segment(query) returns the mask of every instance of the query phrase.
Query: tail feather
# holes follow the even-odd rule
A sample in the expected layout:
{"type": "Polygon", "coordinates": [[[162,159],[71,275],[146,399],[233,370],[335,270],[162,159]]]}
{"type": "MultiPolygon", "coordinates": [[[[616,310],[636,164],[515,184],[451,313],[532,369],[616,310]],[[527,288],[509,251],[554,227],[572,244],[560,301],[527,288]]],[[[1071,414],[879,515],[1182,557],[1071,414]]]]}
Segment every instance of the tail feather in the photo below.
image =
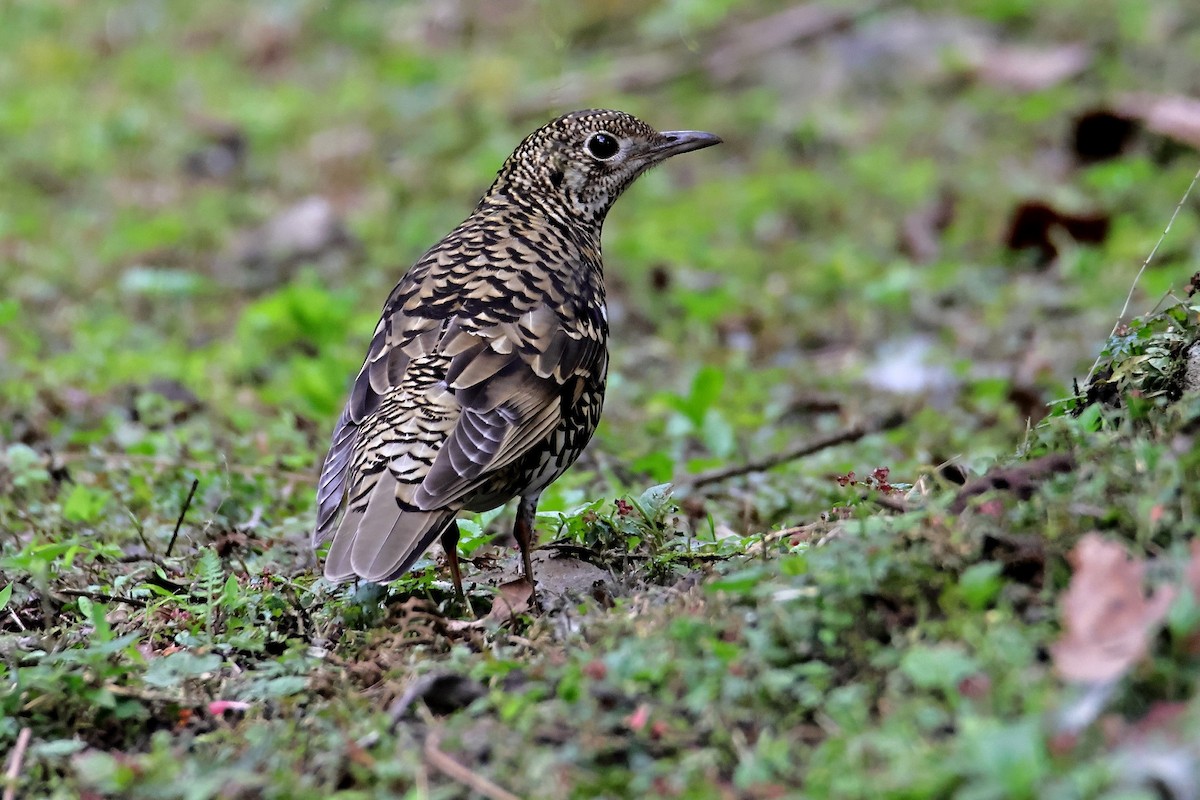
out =
{"type": "Polygon", "coordinates": [[[368,497],[364,508],[347,510],[339,526],[327,555],[324,570],[326,578],[337,581],[358,577],[371,582],[387,582],[409,569],[454,520],[458,509],[454,508],[425,511],[402,509],[397,500],[398,481],[385,469],[368,497]]]}

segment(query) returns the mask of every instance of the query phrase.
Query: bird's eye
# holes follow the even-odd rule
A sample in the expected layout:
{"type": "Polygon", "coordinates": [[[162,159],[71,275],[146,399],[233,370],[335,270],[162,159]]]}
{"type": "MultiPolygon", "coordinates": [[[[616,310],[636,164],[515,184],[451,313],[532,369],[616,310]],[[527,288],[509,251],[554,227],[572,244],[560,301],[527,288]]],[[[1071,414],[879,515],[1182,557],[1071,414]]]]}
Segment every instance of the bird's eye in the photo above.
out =
{"type": "Polygon", "coordinates": [[[589,153],[594,157],[600,160],[608,160],[615,156],[618,152],[620,148],[619,141],[612,135],[603,131],[594,134],[587,140],[586,147],[589,153]]]}

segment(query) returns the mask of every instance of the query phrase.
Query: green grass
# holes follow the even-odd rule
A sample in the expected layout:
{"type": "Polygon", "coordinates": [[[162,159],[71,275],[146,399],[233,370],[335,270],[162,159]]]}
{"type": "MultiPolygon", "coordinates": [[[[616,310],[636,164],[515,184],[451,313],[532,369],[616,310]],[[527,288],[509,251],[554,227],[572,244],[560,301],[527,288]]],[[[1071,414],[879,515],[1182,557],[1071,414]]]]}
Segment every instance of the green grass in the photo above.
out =
{"type": "MultiPolygon", "coordinates": [[[[1196,397],[1181,390],[1181,357],[1195,341],[1197,310],[1181,289],[1196,270],[1194,196],[1142,279],[1133,308],[1145,312],[1173,288],[1166,313],[1137,321],[1108,343],[1105,379],[1087,400],[1072,397],[1106,339],[1130,283],[1196,170],[1195,152],[1142,133],[1119,159],[1075,166],[1066,147],[1074,116],[1129,91],[1187,92],[1200,18],[1187,4],[977,1],[880,7],[843,31],[751,55],[735,82],[708,73],[704,60],[745,23],[783,6],[716,2],[461,5],[293,2],[263,6],[159,0],[126,4],[9,3],[0,30],[0,701],[0,749],[9,764],[23,730],[29,738],[12,783],[18,796],[157,798],[467,797],[466,772],[522,797],[1182,798],[1199,766],[1195,598],[1182,591],[1140,658],[1088,712],[1088,689],[1060,679],[1050,659],[1075,542],[1094,530],[1148,561],[1152,583],[1181,581],[1200,509],[1196,397]],[[622,107],[661,127],[714,130],[726,144],[652,172],[618,203],[604,234],[614,336],[606,416],[587,455],[542,498],[539,537],[548,555],[581,559],[601,579],[540,615],[470,626],[434,560],[383,590],[319,582],[310,548],[315,470],[385,294],[410,262],[464,216],[520,137],[555,114],[582,106],[622,107]],[[1076,79],[1030,94],[985,84],[963,67],[976,35],[1028,46],[1084,40],[1094,60],[1076,79]],[[247,267],[236,260],[239,243],[286,208],[311,195],[327,197],[355,243],[312,257],[247,267]],[[1024,199],[1112,217],[1108,238],[1093,247],[1055,238],[1060,257],[1046,267],[1003,246],[1011,210],[1024,199]],[[905,424],[769,470],[689,489],[697,473],[752,461],[900,409],[905,424]],[[1069,454],[1075,467],[956,505],[956,469],[968,478],[1050,454],[1069,454]],[[900,247],[904,220],[945,193],[955,208],[932,261],[916,262],[900,247]],[[183,165],[228,128],[245,139],[245,162],[225,177],[191,176],[183,165]],[[392,724],[391,704],[435,675],[446,676],[392,724]],[[881,384],[896,374],[916,388],[898,396],[881,384]],[[883,466],[895,493],[866,478],[883,466]]],[[[512,522],[510,510],[463,521],[469,575],[494,575],[515,557],[489,540],[512,522]]],[[[471,601],[482,616],[494,594],[480,583],[471,601]]]]}

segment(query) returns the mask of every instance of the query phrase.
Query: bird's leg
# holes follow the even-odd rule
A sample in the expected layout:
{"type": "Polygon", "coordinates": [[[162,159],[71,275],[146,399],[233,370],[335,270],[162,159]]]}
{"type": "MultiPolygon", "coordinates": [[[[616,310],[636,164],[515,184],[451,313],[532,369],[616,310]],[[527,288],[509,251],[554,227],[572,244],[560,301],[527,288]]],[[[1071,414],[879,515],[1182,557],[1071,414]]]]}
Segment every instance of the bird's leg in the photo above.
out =
{"type": "Polygon", "coordinates": [[[460,535],[456,522],[452,520],[450,524],[441,535],[440,541],[446,556],[458,601],[465,604],[470,611],[470,605],[466,598],[462,584],[461,570],[457,550],[457,545],[460,535]]]}
{"type": "Polygon", "coordinates": [[[519,502],[513,530],[513,535],[519,547],[523,563],[524,576],[530,584],[532,592],[531,597],[533,607],[537,607],[537,596],[530,549],[533,537],[535,515],[540,492],[536,494],[522,497],[519,502]]]}

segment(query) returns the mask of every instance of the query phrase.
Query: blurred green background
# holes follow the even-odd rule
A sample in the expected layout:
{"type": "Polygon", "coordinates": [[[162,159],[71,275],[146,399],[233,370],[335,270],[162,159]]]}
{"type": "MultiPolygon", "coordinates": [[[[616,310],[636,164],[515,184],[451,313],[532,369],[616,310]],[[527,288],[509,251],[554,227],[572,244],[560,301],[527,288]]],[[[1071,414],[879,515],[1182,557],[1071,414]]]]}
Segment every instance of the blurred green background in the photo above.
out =
{"type": "MultiPolygon", "coordinates": [[[[896,530],[947,531],[946,522],[872,520],[808,558],[800,541],[776,567],[723,563],[700,604],[656,615],[657,599],[562,651],[560,632],[520,641],[445,634],[405,649],[398,608],[312,582],[313,478],[387,292],[416,258],[467,215],[507,154],[536,126],[577,107],[623,108],[661,129],[708,129],[725,142],[645,175],[610,214],[604,241],[612,327],[610,385],[603,423],[585,457],[543,497],[541,537],[571,536],[641,558],[626,590],[704,567],[679,555],[704,539],[706,558],[763,554],[762,533],[868,514],[849,474],[879,475],[902,489],[952,486],[1027,447],[1031,428],[1088,373],[1141,266],[1195,173],[1200,130],[1200,7],[1192,0],[987,0],[800,4],[698,0],[310,2],[0,0],[0,563],[6,684],[0,742],[34,727],[29,777],[55,795],[169,796],[190,779],[195,797],[423,796],[419,744],[389,732],[382,711],[413,674],[445,663],[488,684],[504,724],[541,738],[538,752],[499,747],[497,780],[536,797],[582,780],[579,796],[780,797],[801,778],[843,796],[1084,797],[1108,785],[1103,757],[1051,755],[1036,726],[1060,696],[1044,665],[1054,597],[1002,584],[997,561],[972,565],[981,530],[916,550],[896,530]],[[677,510],[647,488],[760,457],[901,408],[911,415],[902,427],[704,491],[679,491],[677,510]],[[607,759],[635,709],[587,693],[609,670],[625,694],[675,709],[687,723],[635,741],[626,761],[607,759]],[[965,724],[962,679],[979,671],[996,681],[994,704],[965,724]],[[240,729],[203,715],[206,701],[234,696],[261,704],[240,729]],[[154,752],[135,766],[97,751],[64,766],[84,745],[154,752]],[[367,733],[399,746],[393,762],[353,750],[367,733]],[[655,504],[635,525],[613,501],[627,495],[655,504]],[[783,618],[785,600],[834,597],[783,618]],[[882,640],[943,612],[953,621],[882,640]],[[537,691],[501,683],[530,667],[537,691]],[[194,479],[199,487],[184,524],[176,523],[194,479]],[[564,719],[581,738],[553,739],[564,719]],[[104,601],[128,593],[141,607],[104,601]]],[[[1122,498],[1097,479],[1071,496],[975,524],[1077,534],[1093,523],[1136,530],[1184,478],[1155,481],[1140,449],[1122,498]]],[[[1199,196],[1191,195],[1133,295],[1132,312],[1146,311],[1196,271],[1199,196]]],[[[489,514],[465,522],[470,551],[506,523],[489,514]]],[[[400,592],[432,597],[428,579],[400,592]]],[[[1187,528],[1187,509],[1161,524],[1187,528]]]]}
{"type": "MultiPolygon", "coordinates": [[[[58,449],[94,444],[108,426],[86,400],[157,380],[177,382],[203,404],[212,424],[239,434],[269,426],[268,459],[301,471],[313,466],[385,294],[416,256],[464,217],[504,157],[525,133],[558,113],[588,105],[626,109],[661,127],[718,131],[727,145],[646,176],[611,216],[605,241],[614,327],[613,389],[595,451],[624,478],[660,480],[724,460],[764,452],[865,411],[881,393],[930,394],[938,407],[900,447],[875,451],[875,459],[918,464],[961,458],[969,469],[1008,449],[1026,419],[1090,366],[1138,264],[1153,244],[1190,174],[1191,163],[1143,136],[1119,159],[1081,166],[1071,152],[1072,124],[1085,111],[1118,106],[1126,92],[1183,92],[1194,79],[1195,13],[1187,3],[1085,2],[862,3],[814,7],[692,0],[662,3],[8,3],[2,34],[0,265],[5,438],[58,449]],[[1057,227],[1052,265],[1004,246],[1016,207],[1027,200],[1045,202],[1067,214],[1102,215],[1112,223],[1100,246],[1081,246],[1057,227]],[[65,426],[55,404],[89,418],[65,426]]],[[[1176,268],[1196,227],[1189,213],[1141,283],[1141,307],[1184,278],[1176,268]]],[[[264,460],[223,442],[231,461],[264,460]]]]}

